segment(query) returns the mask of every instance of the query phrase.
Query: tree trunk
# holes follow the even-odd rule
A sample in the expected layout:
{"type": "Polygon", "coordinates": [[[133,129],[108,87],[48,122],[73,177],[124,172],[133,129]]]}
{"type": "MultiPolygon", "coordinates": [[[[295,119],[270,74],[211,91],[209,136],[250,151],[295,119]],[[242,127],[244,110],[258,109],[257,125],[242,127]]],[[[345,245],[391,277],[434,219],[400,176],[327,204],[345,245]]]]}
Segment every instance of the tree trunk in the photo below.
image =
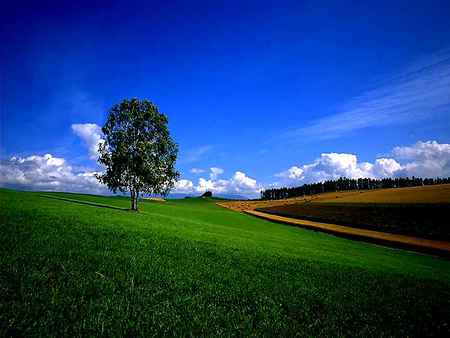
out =
{"type": "Polygon", "coordinates": [[[131,206],[131,210],[136,210],[135,207],[135,191],[132,189],[130,192],[130,198],[131,206]]]}
{"type": "Polygon", "coordinates": [[[133,189],[131,189],[130,192],[130,198],[131,206],[131,210],[136,211],[138,210],[137,206],[138,202],[139,191],[137,191],[133,189]]]}

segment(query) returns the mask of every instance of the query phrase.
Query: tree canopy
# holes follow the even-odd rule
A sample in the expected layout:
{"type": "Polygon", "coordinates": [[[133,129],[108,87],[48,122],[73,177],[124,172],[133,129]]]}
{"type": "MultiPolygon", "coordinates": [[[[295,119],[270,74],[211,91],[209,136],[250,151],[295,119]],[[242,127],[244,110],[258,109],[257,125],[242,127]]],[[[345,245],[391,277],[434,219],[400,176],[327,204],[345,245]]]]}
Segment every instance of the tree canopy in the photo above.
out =
{"type": "Polygon", "coordinates": [[[140,193],[167,195],[180,175],[175,168],[178,146],[171,138],[168,127],[168,118],[158,110],[157,106],[150,101],[134,98],[130,100],[126,99],[112,107],[109,112],[107,120],[102,129],[104,136],[104,142],[99,145],[99,162],[105,166],[105,171],[96,177],[114,192],[118,190],[122,192],[129,192],[131,200],[131,210],[137,210],[137,203],[140,193]]]}

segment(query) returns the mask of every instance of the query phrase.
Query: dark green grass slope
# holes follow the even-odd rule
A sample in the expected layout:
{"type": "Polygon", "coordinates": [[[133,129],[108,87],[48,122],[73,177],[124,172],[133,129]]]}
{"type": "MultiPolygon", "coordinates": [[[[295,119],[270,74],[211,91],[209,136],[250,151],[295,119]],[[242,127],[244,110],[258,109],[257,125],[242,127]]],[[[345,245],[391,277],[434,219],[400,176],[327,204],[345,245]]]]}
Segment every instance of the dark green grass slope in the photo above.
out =
{"type": "MultiPolygon", "coordinates": [[[[169,336],[290,335],[377,336],[383,335],[412,336],[449,334],[450,300],[450,262],[439,258],[357,242],[265,221],[217,207],[213,201],[196,199],[140,203],[141,212],[137,213],[45,197],[40,193],[29,193],[0,190],[0,335],[8,334],[52,336],[86,335],[91,336],[169,336]]],[[[128,208],[127,199],[69,194],[46,194],[55,197],[128,208]]]]}

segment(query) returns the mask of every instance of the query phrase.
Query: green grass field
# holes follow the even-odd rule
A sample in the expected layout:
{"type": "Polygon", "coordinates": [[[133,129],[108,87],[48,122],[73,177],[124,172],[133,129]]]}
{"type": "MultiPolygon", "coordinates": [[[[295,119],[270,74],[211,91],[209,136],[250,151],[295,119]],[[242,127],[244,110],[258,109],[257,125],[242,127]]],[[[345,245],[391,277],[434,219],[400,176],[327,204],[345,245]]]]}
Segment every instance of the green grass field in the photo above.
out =
{"type": "Polygon", "coordinates": [[[214,200],[192,199],[140,203],[140,213],[125,211],[130,202],[124,198],[57,193],[35,193],[0,190],[0,335],[39,336],[238,336],[295,336],[425,336],[450,334],[450,262],[444,259],[340,238],[321,233],[269,222],[216,206],[214,200]]]}

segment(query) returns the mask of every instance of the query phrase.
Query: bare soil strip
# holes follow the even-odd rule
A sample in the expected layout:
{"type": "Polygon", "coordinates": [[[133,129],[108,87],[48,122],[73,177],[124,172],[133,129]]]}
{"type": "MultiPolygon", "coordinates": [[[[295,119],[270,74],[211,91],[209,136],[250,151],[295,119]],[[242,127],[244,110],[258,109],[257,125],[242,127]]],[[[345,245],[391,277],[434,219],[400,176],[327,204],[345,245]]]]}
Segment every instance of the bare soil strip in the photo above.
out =
{"type": "Polygon", "coordinates": [[[269,214],[253,210],[243,210],[244,213],[275,222],[293,225],[301,227],[325,232],[354,239],[358,239],[381,244],[396,247],[411,249],[428,253],[437,254],[441,256],[450,257],[450,244],[449,242],[426,239],[402,235],[381,232],[377,231],[355,228],[333,224],[309,221],[269,214]]]}
{"type": "Polygon", "coordinates": [[[247,210],[252,210],[269,207],[289,205],[291,204],[304,203],[327,202],[331,200],[339,200],[345,197],[358,196],[362,194],[358,191],[350,191],[346,192],[338,192],[326,193],[302,197],[289,198],[285,199],[275,200],[245,200],[227,201],[215,203],[218,205],[232,210],[241,212],[247,210]]]}

